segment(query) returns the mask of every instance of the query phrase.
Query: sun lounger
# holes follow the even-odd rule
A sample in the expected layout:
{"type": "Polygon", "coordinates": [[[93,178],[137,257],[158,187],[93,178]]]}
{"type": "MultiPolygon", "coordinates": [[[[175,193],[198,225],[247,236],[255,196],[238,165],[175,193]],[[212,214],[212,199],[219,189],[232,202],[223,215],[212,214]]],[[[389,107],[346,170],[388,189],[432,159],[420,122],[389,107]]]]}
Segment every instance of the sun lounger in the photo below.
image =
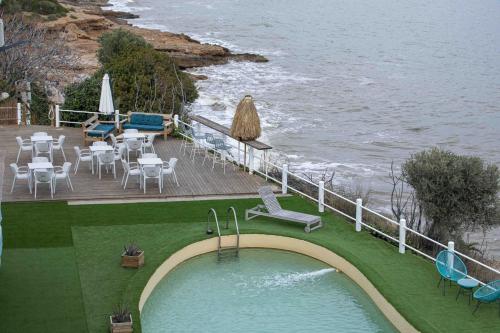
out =
{"type": "Polygon", "coordinates": [[[266,186],[259,189],[259,193],[263,201],[264,205],[259,205],[245,211],[245,219],[248,220],[252,219],[258,216],[262,216],[306,224],[304,230],[308,232],[322,227],[321,217],[313,215],[282,209],[277,199],[270,186],[266,186]]]}

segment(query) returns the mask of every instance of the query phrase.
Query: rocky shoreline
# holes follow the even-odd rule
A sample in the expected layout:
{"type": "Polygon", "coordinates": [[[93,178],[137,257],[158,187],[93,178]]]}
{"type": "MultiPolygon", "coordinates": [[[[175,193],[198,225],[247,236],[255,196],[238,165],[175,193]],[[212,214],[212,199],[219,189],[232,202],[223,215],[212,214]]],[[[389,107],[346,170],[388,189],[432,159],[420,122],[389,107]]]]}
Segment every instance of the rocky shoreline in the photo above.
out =
{"type": "MultiPolygon", "coordinates": [[[[66,16],[53,21],[44,22],[43,25],[53,37],[64,39],[66,44],[79,59],[77,64],[68,70],[69,83],[80,80],[81,78],[89,76],[99,68],[99,64],[96,55],[99,46],[98,39],[104,33],[116,29],[125,29],[143,37],[147,41],[157,50],[167,53],[181,69],[225,64],[232,61],[268,62],[266,58],[260,55],[247,53],[241,54],[232,53],[228,48],[217,45],[201,43],[184,34],[178,34],[151,29],[135,27],[127,23],[126,19],[138,18],[133,14],[106,10],[105,4],[82,4],[70,2],[62,4],[70,10],[66,16]]],[[[194,79],[207,79],[202,76],[195,76],[194,79]]]]}

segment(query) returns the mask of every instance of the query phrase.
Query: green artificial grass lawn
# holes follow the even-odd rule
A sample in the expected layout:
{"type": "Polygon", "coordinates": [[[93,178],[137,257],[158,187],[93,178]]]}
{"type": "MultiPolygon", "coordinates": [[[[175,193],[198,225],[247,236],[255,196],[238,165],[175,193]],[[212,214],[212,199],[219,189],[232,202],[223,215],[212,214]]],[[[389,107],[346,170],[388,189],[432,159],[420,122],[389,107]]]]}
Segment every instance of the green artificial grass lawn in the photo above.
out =
{"type": "MultiPolygon", "coordinates": [[[[137,307],[139,296],[147,281],[156,268],[173,253],[190,243],[207,238],[204,232],[208,209],[214,207],[223,221],[227,207],[232,205],[237,209],[242,233],[257,233],[274,234],[299,238],[327,247],[358,267],[409,322],[422,332],[500,332],[500,319],[497,305],[482,305],[476,315],[472,316],[472,306],[468,306],[466,296],[455,302],[456,286],[444,296],[436,286],[439,278],[432,263],[410,253],[403,255],[398,253],[397,248],[365,232],[356,233],[352,225],[330,214],[324,214],[325,228],[305,234],[301,225],[265,219],[243,220],[244,209],[260,203],[258,199],[200,201],[115,205],[69,206],[64,203],[25,203],[3,204],[5,250],[0,271],[0,332],[54,332],[71,331],[106,332],[109,314],[117,303],[124,301],[132,305],[135,331],[141,331],[137,307]],[[124,243],[135,241],[145,250],[146,265],[138,270],[120,268],[120,256],[124,243]]],[[[298,197],[280,198],[283,207],[316,214],[316,206],[298,197]]]]}

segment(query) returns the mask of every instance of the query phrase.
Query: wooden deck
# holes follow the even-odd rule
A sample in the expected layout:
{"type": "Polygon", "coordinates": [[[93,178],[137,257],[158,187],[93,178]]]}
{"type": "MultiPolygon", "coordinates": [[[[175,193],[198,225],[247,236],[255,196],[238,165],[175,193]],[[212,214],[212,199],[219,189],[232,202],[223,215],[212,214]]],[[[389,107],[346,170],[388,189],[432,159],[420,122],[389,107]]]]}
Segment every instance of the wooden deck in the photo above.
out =
{"type": "MultiPolygon", "coordinates": [[[[266,183],[262,178],[245,173],[229,164],[226,165],[226,173],[224,174],[221,165],[216,164],[214,172],[210,161],[201,166],[202,158],[199,154],[194,163],[189,157],[189,153],[184,154],[179,151],[181,141],[173,138],[164,139],[158,136],[155,142],[155,149],[160,158],[164,160],[174,157],[179,159],[176,170],[180,186],[176,187],[171,177],[165,178],[165,185],[160,195],[157,184],[149,183],[145,195],[134,178],[130,178],[126,191],[120,185],[123,173],[121,163],[117,164],[117,178],[114,180],[112,173],[104,173],[100,181],[97,175],[92,175],[86,162],[81,164],[76,175],[70,175],[75,189],[72,193],[66,186],[65,182],[58,182],[55,197],[51,199],[49,190],[46,185],[40,185],[36,200],[86,200],[96,201],[100,200],[155,199],[160,199],[180,197],[198,197],[252,195],[257,194],[258,188],[266,183]]],[[[44,131],[56,138],[62,134],[66,136],[64,148],[67,159],[74,164],[77,158],[73,148],[76,145],[83,147],[82,133],[80,128],[56,128],[45,126],[35,126],[18,128],[17,126],[0,126],[0,163],[4,162],[4,172],[2,190],[2,202],[25,201],[35,201],[34,196],[30,194],[25,181],[18,181],[13,193],[9,192],[14,177],[8,166],[16,160],[18,149],[15,137],[29,138],[34,131],[44,131]]],[[[29,153],[22,153],[18,165],[27,165],[31,160],[29,153]]],[[[60,165],[64,162],[61,153],[57,151],[54,154],[54,165],[60,165]]]]}

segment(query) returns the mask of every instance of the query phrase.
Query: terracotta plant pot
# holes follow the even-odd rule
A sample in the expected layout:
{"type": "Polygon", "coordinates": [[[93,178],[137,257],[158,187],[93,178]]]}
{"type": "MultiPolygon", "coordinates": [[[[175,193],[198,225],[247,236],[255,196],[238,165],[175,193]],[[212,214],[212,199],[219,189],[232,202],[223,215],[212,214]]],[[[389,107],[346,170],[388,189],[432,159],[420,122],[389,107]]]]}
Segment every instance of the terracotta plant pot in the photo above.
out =
{"type": "Polygon", "coordinates": [[[142,251],[136,256],[129,256],[124,253],[122,253],[122,257],[121,266],[124,267],[136,268],[141,267],[144,265],[144,251],[142,251]]]}
{"type": "Polygon", "coordinates": [[[118,322],[113,322],[113,316],[110,316],[110,332],[113,333],[132,333],[133,331],[133,326],[132,315],[130,315],[130,321],[128,322],[124,322],[116,323],[118,322]]]}

